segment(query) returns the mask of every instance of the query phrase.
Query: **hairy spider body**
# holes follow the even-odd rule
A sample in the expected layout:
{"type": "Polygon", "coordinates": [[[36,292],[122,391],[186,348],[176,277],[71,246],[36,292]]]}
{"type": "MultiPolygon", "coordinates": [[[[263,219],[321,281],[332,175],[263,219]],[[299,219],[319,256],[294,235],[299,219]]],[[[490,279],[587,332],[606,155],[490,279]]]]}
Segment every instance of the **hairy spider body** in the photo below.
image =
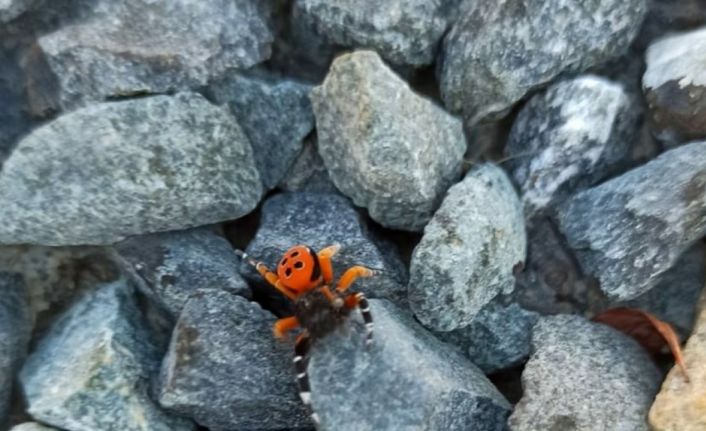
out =
{"type": "Polygon", "coordinates": [[[343,305],[345,300],[343,296],[334,294],[336,296],[334,301],[329,300],[325,294],[319,289],[314,289],[302,294],[295,300],[293,305],[294,315],[300,324],[312,338],[319,339],[327,335],[343,324],[347,317],[350,315],[351,309],[343,306],[335,306],[334,302],[339,303],[343,305]]]}

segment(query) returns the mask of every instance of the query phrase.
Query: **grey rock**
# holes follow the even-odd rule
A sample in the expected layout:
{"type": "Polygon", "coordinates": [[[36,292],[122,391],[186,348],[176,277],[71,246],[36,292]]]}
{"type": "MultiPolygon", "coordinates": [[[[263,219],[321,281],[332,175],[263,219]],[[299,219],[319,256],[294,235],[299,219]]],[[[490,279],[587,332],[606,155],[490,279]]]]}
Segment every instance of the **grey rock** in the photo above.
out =
{"type": "Polygon", "coordinates": [[[124,279],[103,286],[81,298],[60,316],[40,341],[25,363],[20,374],[20,381],[28,406],[28,412],[33,418],[58,428],[78,431],[104,429],[137,430],[194,430],[190,421],[169,415],[158,407],[149,397],[149,376],[157,372],[160,352],[155,348],[152,336],[138,309],[132,289],[124,279]]]}
{"type": "Polygon", "coordinates": [[[128,101],[94,105],[66,114],[34,131],[22,141],[6,162],[0,176],[0,201],[7,203],[0,207],[0,244],[24,243],[57,245],[114,243],[131,235],[183,228],[237,218],[247,213],[257,205],[262,189],[248,140],[229,114],[196,94],[182,93],[175,96],[158,96],[128,101]]]}
{"type": "Polygon", "coordinates": [[[91,2],[85,19],[73,25],[64,26],[55,32],[41,37],[38,42],[50,68],[59,80],[60,102],[64,108],[72,108],[93,101],[100,101],[110,97],[122,97],[146,93],[150,94],[197,88],[231,68],[248,68],[269,58],[273,36],[269,26],[266,6],[270,3],[248,0],[218,0],[205,3],[192,0],[162,1],[135,0],[105,1],[91,2]]]}
{"type": "Polygon", "coordinates": [[[413,318],[385,300],[370,300],[371,312],[375,321],[375,337],[372,347],[365,349],[363,324],[352,319],[348,325],[313,346],[309,370],[312,394],[312,408],[321,418],[321,430],[458,430],[504,430],[506,418],[510,410],[510,405],[478,368],[449,346],[436,339],[415,322],[413,318]]]}
{"type": "Polygon", "coordinates": [[[646,53],[647,66],[642,82],[644,92],[650,111],[654,132],[658,139],[673,144],[706,137],[706,74],[698,60],[706,55],[706,27],[693,31],[664,38],[650,45],[646,53]]]}
{"type": "MultiPolygon", "coordinates": [[[[28,114],[26,107],[27,102],[25,92],[20,83],[24,81],[25,77],[20,64],[21,50],[14,48],[6,48],[0,48],[0,99],[3,103],[0,103],[0,167],[22,135],[26,134],[34,124],[33,120],[28,114]]],[[[0,39],[5,39],[1,33],[0,39]]],[[[9,43],[3,40],[4,44],[9,43]]]]}
{"type": "Polygon", "coordinates": [[[26,354],[32,330],[32,323],[29,310],[26,286],[20,275],[6,272],[0,272],[0,403],[0,427],[7,422],[12,392],[16,375],[26,354]]]}
{"type": "Polygon", "coordinates": [[[0,0],[0,23],[8,22],[12,20],[30,8],[35,0],[0,0]]]}
{"type": "Polygon", "coordinates": [[[654,287],[660,276],[672,266],[681,254],[706,233],[706,215],[703,210],[706,193],[706,165],[704,161],[706,142],[695,142],[668,151],[646,164],[593,188],[578,193],[559,207],[558,218],[560,227],[577,256],[584,270],[599,279],[602,291],[616,299],[632,299],[654,287]]]}
{"type": "Polygon", "coordinates": [[[56,429],[34,422],[26,422],[15,426],[10,429],[10,431],[56,431],[56,429]]]}
{"type": "Polygon", "coordinates": [[[524,262],[526,250],[526,238],[521,205],[509,179],[499,167],[491,164],[484,164],[470,171],[461,182],[451,187],[441,206],[424,230],[424,235],[415,249],[412,257],[408,290],[410,304],[416,316],[425,326],[438,331],[448,331],[469,325],[481,309],[500,293],[510,293],[514,286],[513,269],[524,262]]]}
{"type": "MultiPolygon", "coordinates": [[[[247,253],[266,264],[273,270],[286,250],[295,245],[305,244],[317,251],[334,244],[341,245],[340,251],[332,259],[335,277],[339,277],[350,266],[361,265],[382,271],[373,278],[357,280],[353,289],[364,292],[369,297],[387,298],[399,303],[405,303],[405,287],[407,280],[407,271],[395,248],[369,229],[364,218],[359,215],[347,199],[339,195],[316,193],[286,193],[273,196],[264,202],[260,226],[254,238],[247,247],[247,253]]],[[[265,285],[262,279],[249,265],[243,264],[244,276],[261,287],[265,285]]]]}
{"type": "Polygon", "coordinates": [[[497,298],[482,309],[469,326],[454,331],[437,333],[439,338],[462,349],[469,359],[485,373],[489,374],[521,364],[530,355],[532,330],[539,316],[536,312],[526,310],[516,303],[506,298],[497,298]]]}
{"type": "Polygon", "coordinates": [[[305,140],[301,151],[290,167],[285,177],[279,185],[279,188],[285,191],[294,192],[329,193],[338,193],[338,190],[331,180],[318,150],[315,137],[311,136],[305,140]]]}
{"type": "Polygon", "coordinates": [[[190,296],[199,289],[223,289],[239,295],[249,296],[249,288],[238,272],[239,262],[234,253],[232,247],[224,237],[207,228],[197,228],[183,231],[166,232],[129,238],[115,245],[115,249],[129,273],[133,274],[141,291],[176,319],[190,296]]]}
{"type": "Polygon", "coordinates": [[[300,18],[309,22],[329,43],[346,47],[371,49],[377,51],[384,59],[399,65],[423,66],[433,62],[440,42],[449,24],[448,10],[452,2],[445,0],[396,0],[382,3],[374,0],[338,0],[334,2],[323,0],[298,0],[293,4],[300,18]]]}
{"type": "Polygon", "coordinates": [[[671,32],[693,29],[706,24],[706,4],[701,0],[684,0],[679,3],[679,7],[674,7],[674,3],[670,0],[648,0],[648,11],[639,34],[635,41],[634,45],[639,49],[644,51],[647,46],[659,38],[671,32]]]}
{"type": "Polygon", "coordinates": [[[609,175],[628,162],[631,146],[637,131],[637,118],[634,107],[634,102],[619,85],[593,75],[585,75],[574,79],[560,82],[551,86],[543,93],[536,95],[523,107],[514,123],[508,139],[505,154],[511,159],[509,168],[520,191],[527,219],[545,211],[573,193],[596,183],[609,175]]]}
{"type": "Polygon", "coordinates": [[[647,8],[644,0],[617,1],[613,0],[551,0],[542,2],[521,1],[473,2],[455,24],[444,40],[439,69],[441,95],[447,107],[453,112],[462,112],[471,124],[487,119],[496,119],[505,115],[513,105],[531,91],[545,85],[561,74],[579,73],[624,53],[637,33],[647,8]]]}
{"type": "Polygon", "coordinates": [[[173,334],[169,350],[163,361],[158,396],[161,405],[180,414],[191,417],[201,424],[213,430],[298,428],[309,424],[308,414],[297,395],[296,378],[291,361],[293,350],[291,343],[280,342],[272,336],[273,315],[243,298],[221,290],[205,290],[194,295],[185,306],[173,334]]]}
{"type": "Polygon", "coordinates": [[[251,142],[260,176],[266,188],[274,188],[283,178],[302,148],[304,138],[313,130],[314,118],[308,95],[312,86],[286,79],[279,80],[270,76],[261,77],[230,74],[223,79],[211,85],[210,92],[218,104],[227,104],[251,142]]]}
{"type": "Polygon", "coordinates": [[[532,342],[534,351],[523,372],[522,379],[524,393],[508,422],[511,430],[560,430],[564,431],[581,430],[648,431],[646,415],[661,382],[661,375],[645,351],[632,339],[607,326],[590,322],[578,316],[561,315],[541,318],[535,327],[532,342]]]}
{"type": "Polygon", "coordinates": [[[419,231],[430,218],[448,188],[459,176],[466,145],[461,123],[433,103],[410,90],[409,86],[390,70],[373,51],[358,51],[351,54],[342,55],[335,60],[323,84],[312,91],[311,96],[316,116],[319,150],[334,184],[358,206],[366,207],[374,220],[387,227],[410,231],[419,231]]]}

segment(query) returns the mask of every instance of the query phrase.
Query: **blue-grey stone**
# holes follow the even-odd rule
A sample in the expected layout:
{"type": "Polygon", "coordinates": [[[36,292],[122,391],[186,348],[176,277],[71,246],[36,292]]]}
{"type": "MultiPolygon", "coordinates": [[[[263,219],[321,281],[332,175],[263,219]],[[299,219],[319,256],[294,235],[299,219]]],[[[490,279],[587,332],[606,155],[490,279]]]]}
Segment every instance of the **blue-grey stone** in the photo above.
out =
{"type": "Polygon", "coordinates": [[[22,278],[18,273],[0,272],[0,427],[7,422],[12,392],[16,375],[26,354],[32,330],[32,321],[29,309],[27,289],[22,278]]]}
{"type": "Polygon", "coordinates": [[[331,180],[323,161],[318,151],[318,146],[314,137],[305,139],[302,150],[292,164],[288,172],[279,185],[279,188],[285,191],[292,192],[328,193],[338,193],[338,190],[331,180]]]}

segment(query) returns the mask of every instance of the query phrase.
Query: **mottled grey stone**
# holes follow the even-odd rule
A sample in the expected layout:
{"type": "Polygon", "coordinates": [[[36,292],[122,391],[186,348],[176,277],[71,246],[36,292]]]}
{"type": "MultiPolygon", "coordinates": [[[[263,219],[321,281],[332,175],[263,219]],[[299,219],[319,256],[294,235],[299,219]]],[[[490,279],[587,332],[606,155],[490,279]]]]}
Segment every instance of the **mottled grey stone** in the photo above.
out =
{"type": "Polygon", "coordinates": [[[261,178],[266,188],[274,188],[283,178],[297,156],[301,152],[304,138],[312,131],[314,124],[314,117],[308,96],[311,86],[288,79],[279,80],[269,76],[260,77],[230,74],[223,79],[211,85],[210,92],[218,104],[227,104],[250,141],[254,151],[254,155],[261,178]]]}
{"type": "MultiPolygon", "coordinates": [[[[2,46],[0,50],[0,167],[22,135],[28,132],[35,123],[28,114],[26,107],[26,96],[23,87],[20,83],[24,81],[25,77],[20,64],[22,54],[20,50],[6,48],[2,46]]],[[[0,41],[4,38],[0,30],[0,41]]]]}
{"type": "Polygon", "coordinates": [[[28,10],[35,0],[0,0],[0,23],[8,22],[15,18],[27,10],[28,10]]]}
{"type": "Polygon", "coordinates": [[[5,202],[0,208],[0,244],[27,243],[51,245],[94,244],[112,243],[131,235],[183,228],[237,218],[249,212],[257,205],[262,189],[248,140],[231,116],[223,109],[210,104],[198,94],[182,93],[175,96],[158,96],[127,101],[94,105],[66,114],[34,131],[21,141],[0,172],[0,201],[5,202]]]}
{"type": "Polygon", "coordinates": [[[535,327],[532,339],[533,353],[523,372],[522,379],[524,393],[509,420],[509,428],[514,431],[559,430],[566,431],[581,430],[648,431],[646,415],[661,381],[661,375],[645,351],[632,339],[607,326],[590,322],[579,316],[561,315],[541,318],[535,327]]]}
{"type": "Polygon", "coordinates": [[[444,40],[439,70],[441,94],[446,105],[452,112],[461,112],[472,124],[485,119],[496,119],[505,115],[513,105],[531,91],[548,83],[561,74],[578,73],[625,53],[637,33],[647,8],[644,0],[554,0],[538,2],[524,1],[485,1],[471,2],[444,40]]]}
{"type": "Polygon", "coordinates": [[[10,431],[58,431],[54,428],[48,427],[35,422],[27,422],[17,425],[10,429],[10,431]]]}
{"type": "MultiPolygon", "coordinates": [[[[368,228],[365,220],[352,206],[348,200],[339,195],[319,193],[286,193],[272,196],[263,205],[260,227],[254,238],[247,247],[247,253],[274,269],[286,250],[295,245],[305,244],[317,251],[334,244],[340,244],[340,250],[332,259],[335,277],[340,277],[347,268],[357,264],[382,271],[377,276],[357,280],[352,289],[364,292],[366,296],[390,299],[398,303],[405,303],[405,287],[407,280],[407,272],[396,249],[368,228]]],[[[265,283],[260,276],[247,264],[243,264],[244,273],[248,279],[262,287],[265,283]]],[[[277,297],[283,296],[276,292],[277,297]]]]}
{"type": "Polygon", "coordinates": [[[327,42],[345,47],[364,48],[377,51],[381,56],[392,63],[400,65],[422,66],[433,63],[440,42],[449,24],[448,10],[451,2],[447,0],[396,0],[384,2],[373,0],[338,0],[333,2],[325,0],[298,0],[293,4],[300,18],[308,21],[318,34],[322,34],[327,42]]]}
{"type": "Polygon", "coordinates": [[[314,345],[309,366],[313,409],[321,419],[321,430],[359,431],[376,430],[456,430],[499,431],[505,429],[505,420],[511,408],[509,404],[478,368],[451,347],[439,341],[417,324],[411,316],[385,300],[370,300],[371,312],[375,320],[375,338],[371,347],[365,348],[363,324],[351,318],[348,325],[314,345]]]}
{"type": "Polygon", "coordinates": [[[438,331],[448,331],[469,325],[481,309],[501,292],[510,293],[514,286],[513,269],[524,262],[526,250],[526,238],[521,205],[509,179],[499,167],[491,164],[484,164],[470,171],[462,181],[450,188],[441,206],[424,230],[424,235],[415,249],[412,257],[408,290],[410,304],[416,316],[425,326],[438,331]]]}
{"type": "Polygon", "coordinates": [[[176,319],[190,296],[199,289],[222,289],[238,295],[249,296],[249,288],[238,272],[239,262],[234,253],[232,247],[226,239],[209,228],[196,228],[182,231],[166,232],[129,238],[115,245],[115,249],[129,273],[133,274],[141,291],[176,319]]]}
{"type": "Polygon", "coordinates": [[[0,272],[0,427],[6,423],[9,411],[12,391],[16,375],[26,354],[32,330],[32,323],[28,303],[28,297],[25,283],[20,275],[7,272],[0,272]]]}
{"type": "Polygon", "coordinates": [[[304,141],[303,148],[292,164],[289,170],[279,186],[281,190],[292,192],[333,193],[338,193],[338,190],[331,180],[323,161],[319,153],[315,137],[312,136],[304,141]]]}
{"type": "Polygon", "coordinates": [[[523,309],[520,305],[508,299],[498,297],[480,311],[470,325],[464,328],[448,332],[442,332],[435,334],[441,339],[462,349],[472,362],[487,374],[515,366],[523,362],[530,355],[532,329],[539,316],[537,313],[523,309]]]}
{"type": "Polygon", "coordinates": [[[458,178],[466,145],[461,123],[430,101],[416,94],[371,51],[358,51],[351,54],[342,55],[335,60],[323,84],[313,90],[311,95],[317,124],[319,151],[335,185],[358,206],[366,207],[374,220],[387,227],[418,232],[430,218],[449,186],[458,178]]]}
{"type": "Polygon", "coordinates": [[[277,429],[302,427],[309,424],[308,414],[297,395],[295,372],[291,362],[293,355],[293,344],[279,341],[272,336],[272,325],[276,318],[255,303],[221,290],[204,290],[194,295],[185,306],[175,328],[169,349],[162,366],[158,396],[161,405],[180,414],[191,417],[201,424],[213,430],[260,429],[277,429]]]}
{"type": "Polygon", "coordinates": [[[632,143],[637,131],[637,116],[634,108],[635,102],[627,95],[622,86],[593,75],[585,75],[574,79],[560,82],[551,86],[544,92],[535,96],[523,107],[513,125],[505,151],[506,156],[511,158],[509,168],[516,183],[519,187],[527,219],[545,211],[576,191],[594,184],[609,175],[628,162],[632,143]]]}
{"type": "Polygon", "coordinates": [[[33,418],[58,428],[79,431],[94,431],[100,429],[141,430],[194,430],[190,421],[170,415],[159,408],[149,397],[149,376],[157,372],[160,354],[155,347],[153,337],[139,311],[131,288],[124,279],[104,286],[83,296],[58,318],[27,359],[20,374],[20,380],[28,407],[28,412],[33,418]]]}
{"type": "Polygon", "coordinates": [[[86,6],[90,11],[84,13],[87,17],[75,24],[64,26],[55,32],[41,37],[37,42],[59,82],[61,106],[70,108],[111,97],[121,97],[147,93],[151,94],[177,90],[192,89],[206,84],[211,78],[220,76],[229,69],[250,67],[269,58],[273,36],[269,26],[266,7],[269,3],[251,0],[218,0],[206,2],[195,0],[150,1],[146,0],[102,0],[86,6]]]}
{"type": "Polygon", "coordinates": [[[674,144],[706,137],[706,76],[701,59],[706,55],[706,27],[693,31],[664,38],[650,45],[646,53],[647,67],[642,81],[644,94],[650,110],[652,123],[657,138],[670,144],[674,144]]]}
{"type": "Polygon", "coordinates": [[[681,0],[676,8],[673,0],[648,0],[648,12],[646,16],[641,29],[634,43],[637,48],[644,51],[647,46],[659,38],[669,33],[677,31],[682,31],[699,27],[706,24],[706,3],[702,0],[681,0]]]}
{"type": "Polygon", "coordinates": [[[650,289],[659,281],[659,276],[669,269],[683,252],[706,233],[706,214],[703,209],[706,201],[706,142],[696,142],[667,151],[652,161],[600,185],[576,194],[559,207],[558,219],[560,227],[577,256],[584,270],[598,279],[604,292],[615,299],[630,300],[650,289]]]}

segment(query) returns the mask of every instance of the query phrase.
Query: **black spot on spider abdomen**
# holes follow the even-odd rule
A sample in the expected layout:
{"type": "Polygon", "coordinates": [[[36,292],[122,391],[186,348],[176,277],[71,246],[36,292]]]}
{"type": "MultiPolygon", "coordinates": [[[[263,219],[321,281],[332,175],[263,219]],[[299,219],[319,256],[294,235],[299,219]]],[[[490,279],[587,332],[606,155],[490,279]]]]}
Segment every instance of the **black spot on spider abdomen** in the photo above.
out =
{"type": "Polygon", "coordinates": [[[330,333],[343,323],[351,311],[343,307],[337,308],[324,296],[320,289],[314,289],[299,296],[294,303],[294,312],[302,328],[306,329],[313,338],[320,338],[330,333]]]}

